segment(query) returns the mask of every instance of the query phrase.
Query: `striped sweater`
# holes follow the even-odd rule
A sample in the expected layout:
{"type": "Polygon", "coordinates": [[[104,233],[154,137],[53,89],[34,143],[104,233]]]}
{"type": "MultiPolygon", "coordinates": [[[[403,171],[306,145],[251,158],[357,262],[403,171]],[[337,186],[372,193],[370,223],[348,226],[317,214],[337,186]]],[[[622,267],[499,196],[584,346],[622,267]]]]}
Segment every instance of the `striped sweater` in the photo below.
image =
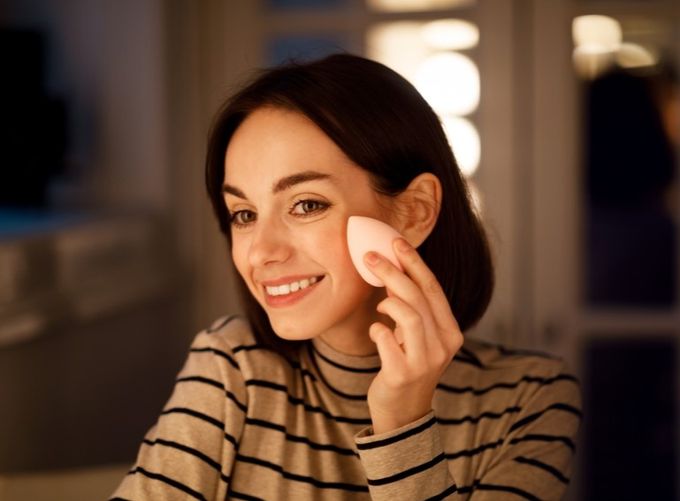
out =
{"type": "Polygon", "coordinates": [[[579,385],[558,360],[542,356],[509,352],[502,348],[468,339],[443,375],[434,396],[432,412],[415,422],[382,435],[372,434],[366,392],[381,363],[378,356],[356,357],[339,353],[318,339],[301,348],[298,360],[292,362],[258,345],[245,320],[225,318],[197,335],[166,407],[143,441],[135,464],[113,495],[113,499],[137,500],[310,499],[377,499],[394,501],[404,499],[560,499],[568,483],[575,438],[581,418],[579,385]]]}

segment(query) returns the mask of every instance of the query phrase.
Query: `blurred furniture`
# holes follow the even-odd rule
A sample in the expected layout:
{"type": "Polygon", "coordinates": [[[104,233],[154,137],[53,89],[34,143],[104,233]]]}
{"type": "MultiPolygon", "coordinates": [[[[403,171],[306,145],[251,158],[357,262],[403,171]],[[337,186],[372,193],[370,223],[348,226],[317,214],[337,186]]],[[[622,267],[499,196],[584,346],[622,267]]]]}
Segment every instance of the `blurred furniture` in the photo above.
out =
{"type": "Polygon", "coordinates": [[[144,214],[86,216],[70,214],[11,212],[0,212],[0,409],[0,473],[54,469],[132,461],[145,431],[153,424],[171,388],[189,344],[186,280],[173,257],[163,222],[144,214]]]}

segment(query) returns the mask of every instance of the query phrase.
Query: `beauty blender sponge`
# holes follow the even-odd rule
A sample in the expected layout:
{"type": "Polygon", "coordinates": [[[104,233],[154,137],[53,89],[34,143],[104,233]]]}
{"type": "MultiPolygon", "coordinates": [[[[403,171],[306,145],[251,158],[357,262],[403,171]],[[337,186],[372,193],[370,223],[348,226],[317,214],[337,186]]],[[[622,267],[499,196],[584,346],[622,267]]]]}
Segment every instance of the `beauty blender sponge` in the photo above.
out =
{"type": "Polygon", "coordinates": [[[362,278],[371,285],[377,287],[384,287],[384,283],[369,270],[364,263],[364,256],[367,252],[372,251],[379,253],[390,261],[403,272],[403,270],[393,250],[393,241],[401,236],[395,229],[383,222],[372,218],[360,216],[352,216],[348,218],[347,229],[347,239],[350,256],[355,267],[362,278]]]}

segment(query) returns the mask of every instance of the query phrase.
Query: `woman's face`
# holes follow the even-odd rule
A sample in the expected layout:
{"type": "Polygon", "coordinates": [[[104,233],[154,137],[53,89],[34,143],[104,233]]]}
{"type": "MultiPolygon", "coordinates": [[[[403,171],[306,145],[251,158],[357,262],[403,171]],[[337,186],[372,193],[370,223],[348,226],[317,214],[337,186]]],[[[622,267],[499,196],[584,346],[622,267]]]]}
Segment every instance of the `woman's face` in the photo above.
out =
{"type": "Polygon", "coordinates": [[[352,215],[363,215],[389,222],[388,202],[371,188],[368,173],[352,163],[333,141],[310,120],[300,113],[268,107],[259,109],[249,115],[234,133],[226,152],[224,185],[225,201],[232,220],[232,255],[235,266],[256,299],[265,310],[276,333],[284,339],[301,340],[321,335],[336,348],[350,350],[352,339],[368,338],[368,326],[378,318],[374,307],[384,296],[384,289],[373,288],[361,279],[350,260],[346,238],[347,218],[352,215]]]}

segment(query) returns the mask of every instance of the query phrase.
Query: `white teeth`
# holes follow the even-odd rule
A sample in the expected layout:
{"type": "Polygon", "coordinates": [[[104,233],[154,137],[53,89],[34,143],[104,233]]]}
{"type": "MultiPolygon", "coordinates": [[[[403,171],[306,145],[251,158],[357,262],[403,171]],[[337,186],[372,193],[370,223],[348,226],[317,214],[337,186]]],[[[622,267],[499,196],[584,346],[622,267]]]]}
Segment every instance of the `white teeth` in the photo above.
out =
{"type": "Polygon", "coordinates": [[[292,292],[295,292],[299,290],[304,289],[319,281],[317,277],[311,277],[311,278],[293,282],[289,284],[285,284],[278,286],[266,286],[265,288],[267,293],[273,296],[286,295],[292,292]]]}

